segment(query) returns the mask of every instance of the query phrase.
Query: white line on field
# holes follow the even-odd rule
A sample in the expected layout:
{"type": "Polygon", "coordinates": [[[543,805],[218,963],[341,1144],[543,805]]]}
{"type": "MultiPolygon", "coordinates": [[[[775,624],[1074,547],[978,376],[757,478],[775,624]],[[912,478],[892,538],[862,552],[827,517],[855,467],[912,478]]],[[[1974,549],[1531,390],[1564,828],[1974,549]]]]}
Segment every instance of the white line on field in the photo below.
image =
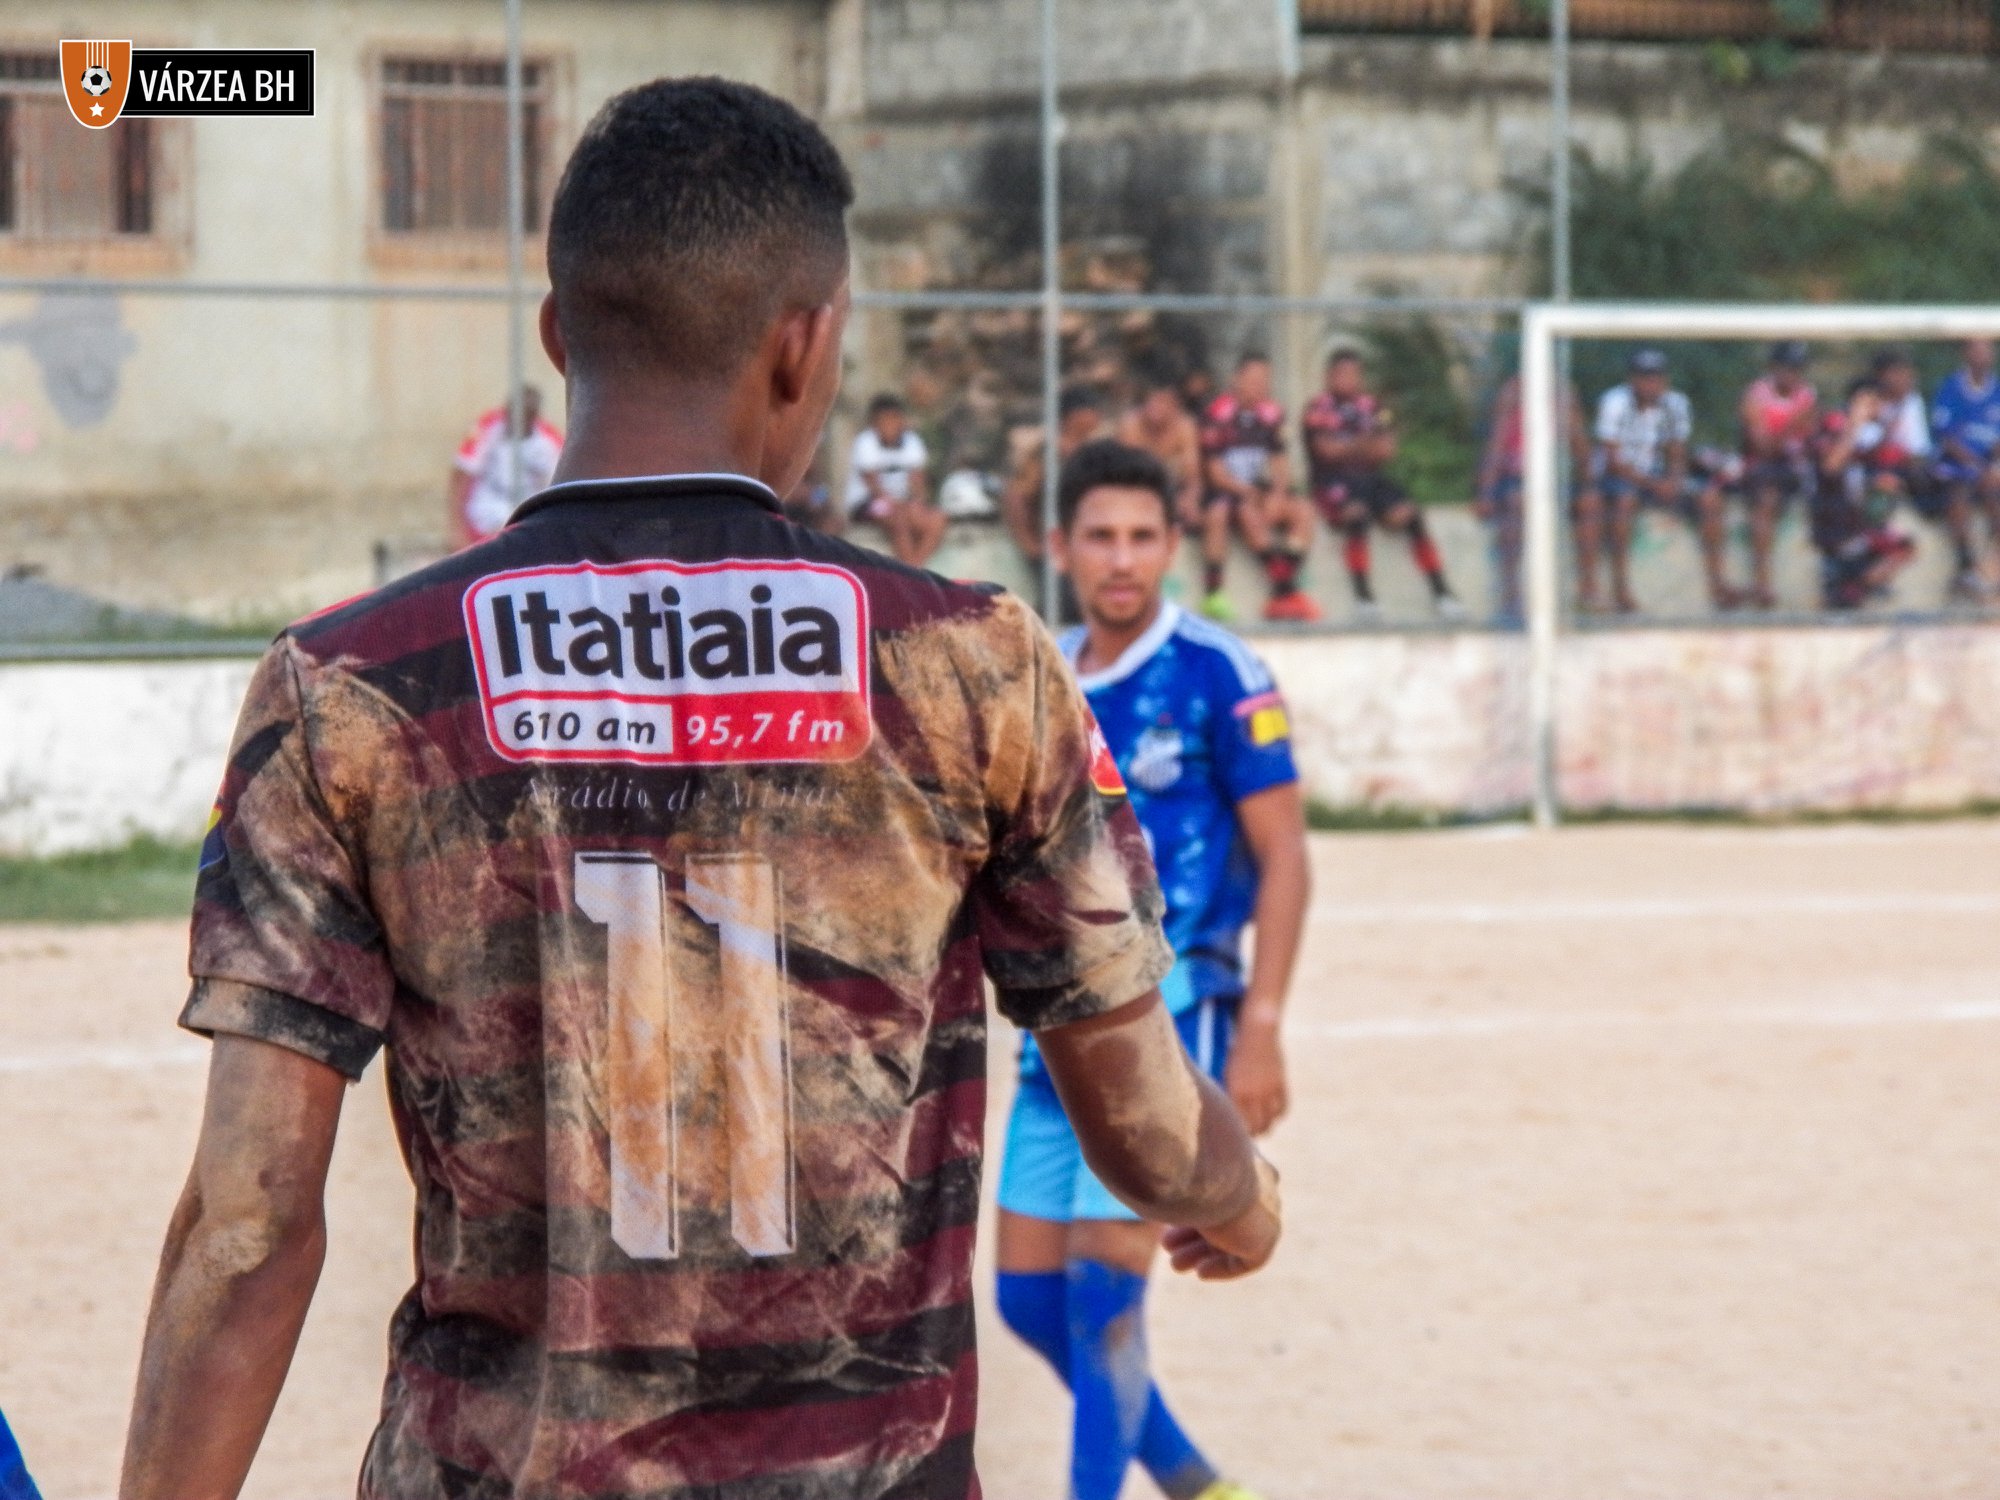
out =
{"type": "Polygon", "coordinates": [[[1820,896],[1757,895],[1663,899],[1533,901],[1481,903],[1410,902],[1386,903],[1343,903],[1331,899],[1315,905],[1312,921],[1345,925],[1418,923],[1443,924],[1573,923],[1780,916],[1827,917],[1881,915],[2000,915],[2000,893],[1820,896]]]}
{"type": "Polygon", "coordinates": [[[1641,1012],[1563,1013],[1444,1017],[1377,1018],[1330,1022],[1294,1022],[1286,1024],[1287,1037],[1320,1041],[1422,1040],[1487,1037],[1525,1033],[1675,1027],[1773,1027],[1842,1028],[2000,1021],[2000,1002],[1973,1001],[1899,1007],[1852,1007],[1809,1009],[1757,1008],[1671,1015],[1641,1012]]]}
{"type": "Polygon", "coordinates": [[[13,1054],[0,1053],[0,1074],[28,1074],[99,1070],[118,1071],[136,1071],[201,1064],[209,1058],[209,1048],[197,1044],[148,1048],[106,1046],[53,1049],[13,1054]]]}

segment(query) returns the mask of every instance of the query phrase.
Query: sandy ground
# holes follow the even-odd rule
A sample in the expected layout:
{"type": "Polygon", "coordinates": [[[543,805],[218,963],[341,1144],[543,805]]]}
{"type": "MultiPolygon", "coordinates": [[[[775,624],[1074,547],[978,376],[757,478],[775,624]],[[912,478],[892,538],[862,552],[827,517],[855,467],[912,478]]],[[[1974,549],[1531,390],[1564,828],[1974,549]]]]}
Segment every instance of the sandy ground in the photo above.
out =
{"type": "MultiPolygon", "coordinates": [[[[1155,1363],[1184,1418],[1220,1461],[1277,1500],[1585,1500],[1799,1496],[1921,1500],[2000,1495],[2000,1000],[1992,933],[2000,916],[2000,825],[1764,832],[1646,829],[1319,839],[1316,913],[1290,1028],[1296,1109],[1272,1146],[1290,1187],[1290,1240],[1268,1275],[1237,1287],[1164,1286],[1154,1300],[1155,1363]]],[[[196,1131],[204,1049],[171,1031],[182,985],[180,931],[166,926],[0,931],[0,1397],[51,1500],[109,1496],[157,1243],[196,1131]]],[[[291,1381],[247,1494],[277,1500],[333,1500],[351,1489],[380,1384],[385,1317],[409,1274],[409,1192],[394,1154],[378,1070],[353,1093],[333,1177],[330,1261],[291,1381]]],[[[1051,1380],[987,1319],[981,1464],[994,1500],[1059,1494],[1067,1416],[1051,1380]]]]}

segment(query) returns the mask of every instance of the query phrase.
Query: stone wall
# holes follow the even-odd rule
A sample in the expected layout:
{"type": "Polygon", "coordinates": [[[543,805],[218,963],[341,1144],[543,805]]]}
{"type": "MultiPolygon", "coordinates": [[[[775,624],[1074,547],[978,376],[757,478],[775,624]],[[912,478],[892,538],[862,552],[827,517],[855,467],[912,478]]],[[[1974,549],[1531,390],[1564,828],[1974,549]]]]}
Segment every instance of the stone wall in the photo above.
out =
{"type": "MultiPolygon", "coordinates": [[[[1057,10],[1061,81],[1067,87],[1185,87],[1226,79],[1267,80],[1284,66],[1289,48],[1287,10],[1280,0],[1090,0],[1069,0],[1057,10]]],[[[942,105],[954,108],[1035,94],[1040,87],[1039,0],[868,0],[864,32],[864,93],[871,114],[942,105]]]]}

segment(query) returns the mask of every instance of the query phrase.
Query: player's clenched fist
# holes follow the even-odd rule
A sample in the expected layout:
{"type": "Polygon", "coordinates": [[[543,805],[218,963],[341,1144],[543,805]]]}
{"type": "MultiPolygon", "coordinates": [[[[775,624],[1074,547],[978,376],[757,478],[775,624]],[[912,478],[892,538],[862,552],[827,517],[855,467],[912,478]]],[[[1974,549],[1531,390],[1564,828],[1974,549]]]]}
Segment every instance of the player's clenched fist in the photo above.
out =
{"type": "Polygon", "coordinates": [[[1180,1226],[1169,1228],[1161,1238],[1175,1271],[1193,1274],[1203,1280],[1228,1280],[1252,1274],[1268,1263],[1282,1234],[1279,1178],[1275,1168],[1260,1155],[1257,1160],[1258,1195],[1253,1203],[1239,1215],[1221,1224],[1200,1228],[1180,1226]]]}

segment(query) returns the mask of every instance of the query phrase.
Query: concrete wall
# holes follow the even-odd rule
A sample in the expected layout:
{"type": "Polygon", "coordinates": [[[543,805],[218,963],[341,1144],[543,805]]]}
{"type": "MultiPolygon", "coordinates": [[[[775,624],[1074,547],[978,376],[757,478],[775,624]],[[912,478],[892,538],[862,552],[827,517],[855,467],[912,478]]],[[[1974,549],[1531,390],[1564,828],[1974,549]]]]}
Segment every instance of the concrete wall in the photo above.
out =
{"type": "Polygon", "coordinates": [[[0,779],[0,852],[45,854],[117,846],[140,834],[181,841],[199,837],[219,787],[236,716],[255,663],[242,659],[214,661],[0,665],[0,779]]]}
{"type": "MultiPolygon", "coordinates": [[[[507,328],[499,304],[234,301],[128,295],[79,299],[0,295],[0,567],[24,564],[127,603],[171,606],[218,619],[283,616],[366,586],[374,540],[441,537],[445,471],[465,426],[504,394],[507,328]],[[63,383],[83,343],[105,352],[111,390],[96,404],[65,399],[63,383]]],[[[338,6],[275,6],[256,0],[136,0],[118,10],[118,32],[155,45],[316,47],[316,115],[308,119],[171,121],[178,167],[170,194],[181,230],[154,247],[33,245],[0,236],[0,275],[138,274],[206,281],[499,283],[505,274],[502,242],[423,246],[378,235],[375,86],[383,53],[501,55],[502,12],[488,0],[358,0],[338,6]]],[[[526,51],[553,67],[554,103],[543,182],[547,192],[583,122],[611,92],[665,72],[716,72],[757,82],[817,111],[824,84],[824,0],[568,0],[526,6],[526,51]]],[[[77,31],[76,9],[45,0],[12,0],[0,17],[0,45],[40,50],[77,31]]],[[[560,386],[530,336],[529,370],[561,419],[560,386]]]]}
{"type": "MultiPolygon", "coordinates": [[[[1591,633],[1566,640],[1560,690],[1560,762],[1564,803],[1571,808],[1726,808],[1765,814],[1805,810],[1948,809],[2000,798],[2000,627],[1851,628],[1591,633]]],[[[1262,637],[1257,643],[1292,702],[1302,771],[1313,794],[1333,804],[1485,813],[1520,808],[1528,799],[1525,645],[1517,635],[1461,634],[1262,637]]],[[[118,844],[140,832],[181,840],[198,835],[215,792],[250,663],[224,662],[0,666],[0,851],[45,853],[118,844]]]]}

